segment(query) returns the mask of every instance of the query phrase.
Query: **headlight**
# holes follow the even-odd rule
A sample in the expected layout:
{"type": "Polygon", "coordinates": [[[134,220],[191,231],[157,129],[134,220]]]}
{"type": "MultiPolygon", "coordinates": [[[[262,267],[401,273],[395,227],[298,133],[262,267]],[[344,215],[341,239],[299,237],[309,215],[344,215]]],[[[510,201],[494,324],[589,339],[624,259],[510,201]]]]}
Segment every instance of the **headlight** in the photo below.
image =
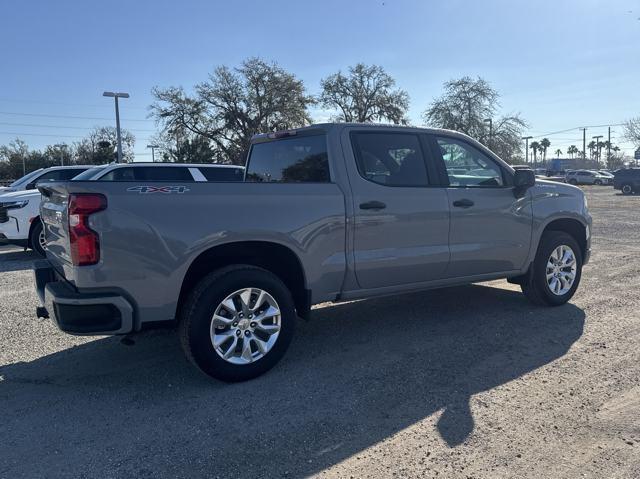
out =
{"type": "Polygon", "coordinates": [[[19,209],[25,207],[30,202],[27,200],[21,200],[23,201],[9,202],[3,203],[0,205],[7,209],[19,209]]]}

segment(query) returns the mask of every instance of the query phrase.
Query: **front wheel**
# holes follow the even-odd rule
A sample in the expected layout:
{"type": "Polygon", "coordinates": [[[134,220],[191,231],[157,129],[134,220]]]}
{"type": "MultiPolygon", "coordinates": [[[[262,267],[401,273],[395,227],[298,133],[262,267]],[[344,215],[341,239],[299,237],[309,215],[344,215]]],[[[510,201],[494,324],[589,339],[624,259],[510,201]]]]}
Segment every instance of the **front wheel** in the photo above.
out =
{"type": "Polygon", "coordinates": [[[595,180],[594,184],[598,186],[601,186],[602,185],[602,181],[600,180],[595,180]]]}
{"type": "Polygon", "coordinates": [[[582,253],[578,244],[574,238],[565,232],[557,231],[548,231],[543,234],[535,259],[521,285],[522,291],[529,300],[538,305],[553,306],[561,305],[570,300],[575,293],[581,279],[582,263],[582,253]]]}
{"type": "Polygon", "coordinates": [[[274,366],[286,352],[294,333],[296,317],[295,306],[290,292],[278,277],[266,270],[248,265],[235,265],[210,273],[194,288],[184,306],[180,323],[180,335],[183,348],[188,358],[205,373],[212,377],[229,382],[244,381],[263,374],[274,366]]]}
{"type": "Polygon", "coordinates": [[[32,249],[41,256],[44,257],[46,256],[46,240],[43,225],[40,219],[36,218],[34,221],[38,222],[32,227],[29,238],[29,242],[32,249]]]}
{"type": "Polygon", "coordinates": [[[577,180],[572,178],[572,179],[567,180],[569,181],[567,182],[572,185],[577,185],[577,180]]]}
{"type": "Polygon", "coordinates": [[[624,184],[621,189],[622,193],[625,195],[630,195],[634,193],[633,188],[631,184],[624,184]]]}

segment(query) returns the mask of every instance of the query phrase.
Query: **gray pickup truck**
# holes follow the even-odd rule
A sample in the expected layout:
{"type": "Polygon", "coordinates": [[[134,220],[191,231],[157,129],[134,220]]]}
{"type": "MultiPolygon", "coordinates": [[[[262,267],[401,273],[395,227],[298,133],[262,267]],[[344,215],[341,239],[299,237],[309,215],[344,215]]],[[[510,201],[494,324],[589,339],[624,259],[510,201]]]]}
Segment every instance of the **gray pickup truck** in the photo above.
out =
{"type": "Polygon", "coordinates": [[[312,305],[505,278],[520,285],[526,297],[538,305],[561,305],[573,296],[590,253],[591,219],[582,190],[569,185],[537,180],[530,169],[514,169],[470,137],[452,131],[362,124],[323,124],[253,137],[243,182],[143,181],[80,181],[51,183],[40,187],[43,197],[41,216],[46,227],[47,259],[35,264],[36,289],[42,301],[38,316],[52,316],[60,329],[69,333],[94,335],[131,333],[156,323],[176,320],[185,353],[206,374],[227,381],[243,381],[268,371],[283,356],[292,338],[297,317],[308,318],[312,305]]]}

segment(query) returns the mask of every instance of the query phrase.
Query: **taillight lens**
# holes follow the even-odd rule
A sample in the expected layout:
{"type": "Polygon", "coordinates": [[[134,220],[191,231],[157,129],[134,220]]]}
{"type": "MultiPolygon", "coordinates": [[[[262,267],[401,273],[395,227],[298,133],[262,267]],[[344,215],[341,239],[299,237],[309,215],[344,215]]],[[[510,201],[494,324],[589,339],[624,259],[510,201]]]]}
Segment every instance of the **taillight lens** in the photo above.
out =
{"type": "Polygon", "coordinates": [[[91,230],[88,223],[90,215],[106,209],[107,205],[106,197],[100,194],[71,194],[69,197],[68,216],[71,258],[74,265],[79,266],[92,265],[98,263],[100,259],[100,247],[99,236],[95,231],[91,230]]]}

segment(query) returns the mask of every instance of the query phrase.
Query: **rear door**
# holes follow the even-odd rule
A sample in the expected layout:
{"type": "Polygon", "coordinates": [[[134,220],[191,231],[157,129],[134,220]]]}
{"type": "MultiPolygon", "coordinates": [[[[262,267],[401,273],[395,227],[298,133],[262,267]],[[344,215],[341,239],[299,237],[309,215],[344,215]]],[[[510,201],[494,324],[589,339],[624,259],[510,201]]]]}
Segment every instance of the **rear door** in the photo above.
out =
{"type": "Polygon", "coordinates": [[[446,277],[461,277],[518,270],[524,265],[529,252],[532,228],[532,210],[529,194],[519,199],[513,193],[511,172],[471,143],[457,136],[433,135],[430,140],[433,153],[438,159],[444,184],[448,183],[446,190],[451,211],[451,220],[449,242],[451,257],[446,277]]]}
{"type": "Polygon", "coordinates": [[[360,287],[366,289],[423,282],[441,278],[445,271],[449,260],[448,233],[449,229],[449,209],[446,191],[433,182],[436,175],[433,165],[429,165],[427,145],[418,132],[379,129],[372,130],[345,129],[342,138],[343,149],[346,153],[346,166],[351,186],[354,216],[353,245],[356,278],[360,287]]]}

